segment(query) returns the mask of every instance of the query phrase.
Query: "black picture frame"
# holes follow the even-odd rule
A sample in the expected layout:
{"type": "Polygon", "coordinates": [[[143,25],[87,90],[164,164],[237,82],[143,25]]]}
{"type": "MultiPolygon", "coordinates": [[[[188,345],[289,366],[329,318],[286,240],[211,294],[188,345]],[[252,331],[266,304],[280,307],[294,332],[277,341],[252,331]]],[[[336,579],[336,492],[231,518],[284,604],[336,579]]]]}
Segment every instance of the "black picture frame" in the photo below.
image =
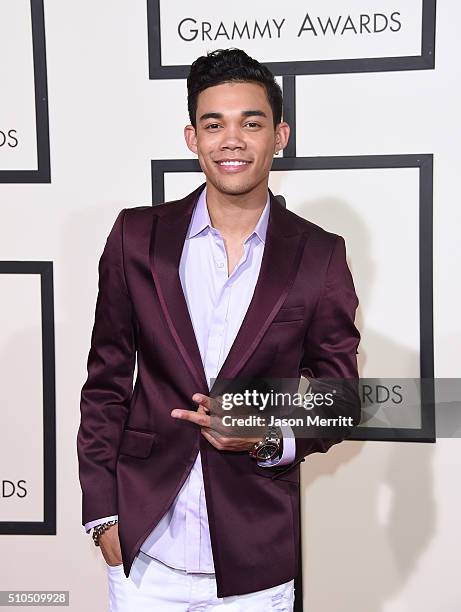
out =
{"type": "Polygon", "coordinates": [[[55,343],[54,320],[53,275],[53,262],[47,261],[0,261],[0,274],[40,274],[41,300],[42,363],[43,411],[43,483],[44,517],[43,521],[0,521],[0,534],[29,535],[56,535],[56,410],[55,387],[55,343]]]}
{"type": "MultiPolygon", "coordinates": [[[[278,62],[264,62],[274,75],[301,75],[396,71],[433,69],[435,65],[435,42],[436,0],[422,0],[421,47],[421,55],[411,56],[326,60],[278,62]]],[[[149,68],[149,79],[175,79],[186,78],[190,69],[190,65],[163,66],[161,62],[162,55],[161,40],[160,0],[147,0],[148,40],[149,68]]]]}
{"type": "Polygon", "coordinates": [[[35,99],[36,134],[37,152],[37,169],[23,170],[0,170],[0,183],[51,183],[49,125],[48,100],[45,29],[43,0],[30,0],[32,33],[35,99]]]}
{"type": "MultiPolygon", "coordinates": [[[[295,77],[284,77],[284,117],[292,126],[292,134],[290,149],[285,149],[283,158],[274,159],[272,171],[343,169],[388,168],[405,168],[414,167],[419,169],[419,253],[420,321],[420,364],[421,378],[428,379],[422,388],[421,419],[421,428],[417,429],[366,427],[358,427],[348,439],[361,441],[436,442],[435,425],[434,356],[433,319],[433,154],[411,154],[311,157],[296,157],[296,140],[293,129],[296,125],[295,94],[295,77]]],[[[173,172],[202,172],[197,159],[166,159],[164,160],[151,160],[152,204],[157,205],[165,202],[165,174],[173,172]]],[[[297,576],[294,583],[295,591],[294,612],[303,612],[303,598],[302,539],[300,530],[299,548],[300,552],[297,576]]],[[[302,525],[302,500],[300,495],[299,504],[299,524],[302,525]]]]}
{"type": "MultiPolygon", "coordinates": [[[[398,154],[393,155],[324,156],[312,157],[285,157],[274,160],[271,172],[303,170],[313,171],[318,170],[417,168],[419,173],[419,307],[420,325],[419,329],[420,345],[420,378],[425,379],[425,383],[421,388],[421,428],[356,427],[350,440],[376,441],[436,442],[435,421],[434,358],[433,307],[433,154],[398,154]]],[[[168,173],[202,172],[196,159],[167,159],[165,160],[151,160],[152,194],[152,204],[156,205],[165,201],[164,176],[168,173]]]]}

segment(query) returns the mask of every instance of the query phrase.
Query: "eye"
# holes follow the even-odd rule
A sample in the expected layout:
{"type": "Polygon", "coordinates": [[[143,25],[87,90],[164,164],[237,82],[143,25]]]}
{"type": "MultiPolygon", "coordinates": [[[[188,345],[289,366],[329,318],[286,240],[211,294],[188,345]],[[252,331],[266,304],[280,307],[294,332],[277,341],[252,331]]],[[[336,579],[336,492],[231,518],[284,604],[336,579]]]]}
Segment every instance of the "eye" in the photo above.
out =
{"type": "Polygon", "coordinates": [[[209,124],[204,128],[207,130],[211,129],[215,129],[219,127],[219,124],[215,123],[211,124],[209,124]]]}
{"type": "Polygon", "coordinates": [[[256,128],[261,127],[259,123],[252,121],[251,122],[247,122],[245,125],[251,128],[256,128]]]}

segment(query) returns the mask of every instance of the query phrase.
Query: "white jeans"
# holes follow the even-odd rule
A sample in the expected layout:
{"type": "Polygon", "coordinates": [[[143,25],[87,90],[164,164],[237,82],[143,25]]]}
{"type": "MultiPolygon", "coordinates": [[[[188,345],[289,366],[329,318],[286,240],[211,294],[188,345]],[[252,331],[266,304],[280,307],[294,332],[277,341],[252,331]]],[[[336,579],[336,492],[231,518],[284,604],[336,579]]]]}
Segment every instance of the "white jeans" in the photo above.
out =
{"type": "Polygon", "coordinates": [[[294,580],[270,588],[247,594],[217,598],[215,574],[197,573],[189,574],[182,570],[174,569],[139,551],[134,561],[128,579],[124,574],[123,565],[111,566],[107,565],[109,592],[109,612],[201,612],[216,611],[237,612],[292,612],[294,601],[294,580]]]}

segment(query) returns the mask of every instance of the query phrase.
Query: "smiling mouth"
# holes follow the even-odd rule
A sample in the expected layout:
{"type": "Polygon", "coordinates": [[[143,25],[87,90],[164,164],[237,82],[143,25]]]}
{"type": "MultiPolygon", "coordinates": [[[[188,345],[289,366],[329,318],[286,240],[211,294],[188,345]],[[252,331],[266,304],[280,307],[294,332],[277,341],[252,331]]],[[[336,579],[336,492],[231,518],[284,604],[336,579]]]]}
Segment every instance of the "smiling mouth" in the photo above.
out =
{"type": "Polygon", "coordinates": [[[222,160],[216,162],[219,166],[224,167],[236,167],[248,165],[250,162],[242,160],[222,160]]]}

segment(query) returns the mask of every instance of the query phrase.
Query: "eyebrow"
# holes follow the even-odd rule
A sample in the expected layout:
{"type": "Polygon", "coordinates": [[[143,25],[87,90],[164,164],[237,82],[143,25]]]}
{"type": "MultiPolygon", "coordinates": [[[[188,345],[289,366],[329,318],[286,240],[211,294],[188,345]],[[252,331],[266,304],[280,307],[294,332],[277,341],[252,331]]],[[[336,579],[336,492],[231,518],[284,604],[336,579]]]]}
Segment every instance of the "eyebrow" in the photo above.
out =
{"type": "MultiPolygon", "coordinates": [[[[242,111],[241,116],[244,117],[258,116],[267,118],[266,113],[260,110],[245,110],[247,111],[242,111]]],[[[223,113],[210,112],[202,115],[199,120],[202,121],[209,119],[223,119],[223,113]]]]}

